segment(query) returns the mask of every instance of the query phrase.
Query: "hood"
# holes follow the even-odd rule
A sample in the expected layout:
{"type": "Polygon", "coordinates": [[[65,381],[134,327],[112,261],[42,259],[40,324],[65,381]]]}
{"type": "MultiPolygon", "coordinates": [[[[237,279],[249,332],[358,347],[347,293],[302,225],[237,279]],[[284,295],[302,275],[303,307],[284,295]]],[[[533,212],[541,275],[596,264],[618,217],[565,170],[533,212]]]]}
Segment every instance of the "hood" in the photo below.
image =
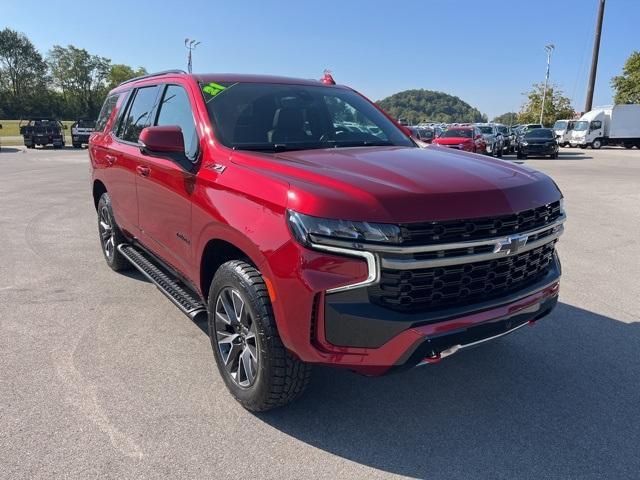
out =
{"type": "Polygon", "coordinates": [[[523,136],[522,140],[523,142],[532,143],[547,143],[554,142],[556,138],[540,137],[530,137],[524,138],[523,136]]]}
{"type": "Polygon", "coordinates": [[[540,172],[504,161],[435,146],[423,149],[403,147],[364,147],[297,151],[272,154],[249,152],[234,152],[233,161],[252,169],[259,169],[262,175],[274,176],[289,183],[288,207],[306,214],[329,218],[370,221],[390,223],[428,221],[483,217],[508,214],[525,210],[558,200],[562,196],[552,180],[540,172]]]}
{"type": "Polygon", "coordinates": [[[441,145],[459,145],[457,144],[468,142],[472,140],[471,138],[465,137],[439,137],[435,143],[441,145]]]}

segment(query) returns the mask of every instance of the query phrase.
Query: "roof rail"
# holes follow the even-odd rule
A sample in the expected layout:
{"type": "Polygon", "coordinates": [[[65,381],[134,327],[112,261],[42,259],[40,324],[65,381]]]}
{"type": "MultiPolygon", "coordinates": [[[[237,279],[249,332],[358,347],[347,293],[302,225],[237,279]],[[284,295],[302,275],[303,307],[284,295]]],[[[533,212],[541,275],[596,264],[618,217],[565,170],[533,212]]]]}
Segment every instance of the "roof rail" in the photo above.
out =
{"type": "Polygon", "coordinates": [[[132,82],[144,79],[167,74],[186,74],[185,70],[177,69],[170,70],[166,70],[157,72],[136,77],[125,81],[120,83],[119,85],[123,85],[132,82]]]}

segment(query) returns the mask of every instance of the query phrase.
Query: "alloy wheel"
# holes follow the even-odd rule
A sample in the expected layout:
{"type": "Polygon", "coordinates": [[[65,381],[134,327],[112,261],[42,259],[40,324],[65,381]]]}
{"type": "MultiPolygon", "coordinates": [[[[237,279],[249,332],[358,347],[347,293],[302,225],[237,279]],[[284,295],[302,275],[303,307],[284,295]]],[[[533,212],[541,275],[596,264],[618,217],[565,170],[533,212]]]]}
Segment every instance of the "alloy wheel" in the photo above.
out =
{"type": "Polygon", "coordinates": [[[216,300],[214,324],[217,346],[226,371],[234,382],[241,387],[248,388],[254,384],[257,376],[259,363],[255,321],[247,308],[244,300],[238,291],[230,287],[226,287],[220,291],[216,300]]]}
{"type": "Polygon", "coordinates": [[[102,246],[106,256],[110,260],[113,258],[115,246],[113,227],[107,206],[102,206],[100,211],[99,230],[102,246]]]}

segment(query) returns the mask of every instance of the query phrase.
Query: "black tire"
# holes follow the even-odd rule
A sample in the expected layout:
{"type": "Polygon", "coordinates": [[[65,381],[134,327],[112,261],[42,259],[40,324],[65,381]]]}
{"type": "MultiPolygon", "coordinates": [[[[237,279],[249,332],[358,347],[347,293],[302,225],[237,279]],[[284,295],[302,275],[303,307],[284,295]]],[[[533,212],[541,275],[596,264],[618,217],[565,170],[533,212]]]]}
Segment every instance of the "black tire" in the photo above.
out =
{"type": "Polygon", "coordinates": [[[77,143],[73,143],[73,148],[81,148],[82,146],[82,145],[77,143]]]}
{"type": "MultiPolygon", "coordinates": [[[[633,144],[628,142],[624,142],[623,145],[625,149],[631,149],[633,148],[633,144]]],[[[639,147],[640,149],[640,146],[639,147]]]]}
{"type": "Polygon", "coordinates": [[[123,271],[132,268],[131,263],[117,250],[117,246],[122,243],[126,243],[127,239],[123,234],[115,221],[109,195],[105,191],[100,198],[98,205],[98,227],[102,252],[107,263],[110,268],[115,271],[123,271]],[[107,246],[106,242],[111,242],[110,248],[107,246]],[[107,224],[109,228],[106,228],[103,223],[107,224]]]}
{"type": "Polygon", "coordinates": [[[523,155],[519,152],[517,152],[517,159],[523,159],[523,155]]]}
{"type": "Polygon", "coordinates": [[[268,292],[263,278],[258,270],[244,261],[235,260],[224,263],[217,271],[211,285],[208,299],[209,323],[209,334],[214,355],[219,372],[232,396],[247,410],[255,412],[264,411],[285,405],[299,397],[303,392],[310,380],[311,366],[294,358],[284,346],[279,336],[268,292]],[[241,320],[234,320],[236,327],[221,321],[218,312],[219,303],[224,304],[223,296],[230,291],[243,301],[241,311],[246,311],[246,325],[241,320]],[[254,342],[255,366],[249,358],[250,369],[255,369],[252,376],[247,374],[244,366],[246,386],[240,386],[241,371],[240,364],[242,355],[238,353],[237,363],[231,358],[234,343],[238,349],[246,348],[250,341],[254,342]],[[245,326],[245,335],[232,341],[227,341],[224,345],[228,347],[227,358],[229,366],[225,365],[223,346],[217,342],[230,336],[239,337],[232,332],[240,332],[241,324],[245,326]],[[220,328],[229,328],[231,333],[225,332],[220,328]],[[237,365],[237,372],[233,372],[237,365]]]}
{"type": "Polygon", "coordinates": [[[549,158],[553,159],[557,159],[558,157],[558,153],[555,153],[549,156],[551,157],[549,158]]]}
{"type": "Polygon", "coordinates": [[[502,158],[503,154],[503,147],[501,146],[497,149],[496,154],[498,158],[502,158]]]}
{"type": "Polygon", "coordinates": [[[602,144],[602,141],[599,139],[595,139],[591,145],[591,148],[596,150],[601,148],[602,144]]]}

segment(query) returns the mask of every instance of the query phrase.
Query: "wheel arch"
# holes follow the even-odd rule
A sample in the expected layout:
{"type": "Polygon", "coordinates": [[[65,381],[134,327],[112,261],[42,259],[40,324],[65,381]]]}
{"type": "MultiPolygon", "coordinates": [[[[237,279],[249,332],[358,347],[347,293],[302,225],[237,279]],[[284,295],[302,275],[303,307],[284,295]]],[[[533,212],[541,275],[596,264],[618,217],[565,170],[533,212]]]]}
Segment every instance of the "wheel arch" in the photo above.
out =
{"type": "Polygon", "coordinates": [[[107,192],[106,186],[104,184],[101,180],[94,180],[93,185],[92,193],[93,193],[94,206],[97,212],[97,210],[99,201],[102,195],[107,192]]]}
{"type": "Polygon", "coordinates": [[[227,237],[219,236],[210,239],[205,243],[201,251],[199,262],[199,288],[204,299],[208,299],[209,289],[215,274],[221,265],[232,260],[243,260],[250,264],[264,275],[267,272],[263,272],[264,264],[263,259],[255,247],[253,248],[245,243],[249,240],[239,241],[227,237]]]}

